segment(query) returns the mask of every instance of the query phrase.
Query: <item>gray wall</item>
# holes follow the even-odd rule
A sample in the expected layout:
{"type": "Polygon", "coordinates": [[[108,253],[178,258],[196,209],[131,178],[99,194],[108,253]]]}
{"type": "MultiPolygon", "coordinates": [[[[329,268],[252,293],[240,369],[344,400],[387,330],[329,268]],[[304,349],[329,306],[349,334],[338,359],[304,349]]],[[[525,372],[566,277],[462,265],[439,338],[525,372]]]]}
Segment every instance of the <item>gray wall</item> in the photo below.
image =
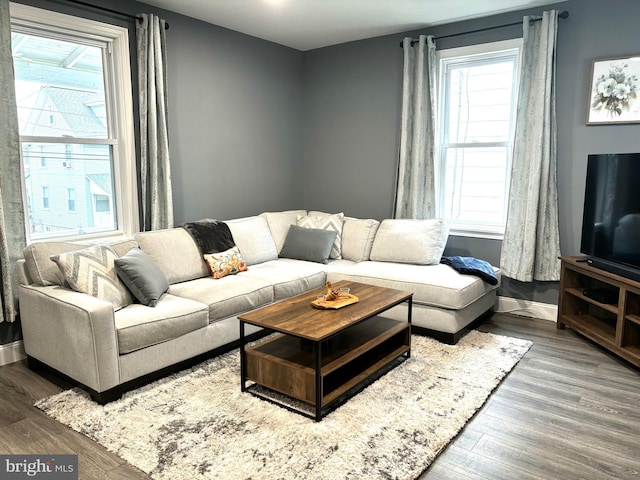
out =
{"type": "Polygon", "coordinates": [[[166,13],[170,26],[168,41],[168,66],[170,139],[175,223],[207,217],[226,219],[255,214],[262,211],[298,208],[301,202],[302,148],[302,53],[298,51],[184,17],[166,13]]]}

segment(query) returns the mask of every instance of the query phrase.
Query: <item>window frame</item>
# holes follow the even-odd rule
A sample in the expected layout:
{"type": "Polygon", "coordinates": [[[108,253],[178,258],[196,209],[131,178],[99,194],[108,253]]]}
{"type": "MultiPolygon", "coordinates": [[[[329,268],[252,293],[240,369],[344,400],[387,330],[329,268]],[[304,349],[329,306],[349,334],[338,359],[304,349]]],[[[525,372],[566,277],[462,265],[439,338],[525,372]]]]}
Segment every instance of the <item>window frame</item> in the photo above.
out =
{"type": "MultiPolygon", "coordinates": [[[[48,240],[87,241],[113,240],[130,237],[139,230],[139,216],[138,193],[133,107],[133,97],[129,40],[129,32],[127,28],[16,3],[10,2],[11,27],[12,31],[21,31],[41,34],[45,33],[52,38],[68,39],[74,36],[84,42],[106,43],[107,68],[104,73],[105,81],[105,93],[108,112],[107,139],[82,139],[82,144],[106,144],[112,146],[114,193],[114,210],[117,227],[113,230],[84,234],[44,237],[32,241],[29,226],[28,211],[25,207],[25,219],[27,242],[48,240]]],[[[69,139],[43,136],[24,136],[20,135],[20,159],[23,169],[22,143],[70,143],[69,139]]],[[[26,189],[23,182],[23,202],[27,206],[26,189]]]]}
{"type": "MultiPolygon", "coordinates": [[[[508,161],[505,169],[506,181],[504,202],[506,207],[508,199],[517,109],[519,83],[521,72],[521,63],[523,38],[516,38],[507,40],[446,49],[437,51],[437,79],[438,119],[436,127],[436,196],[436,207],[438,216],[445,218],[444,213],[444,189],[446,168],[446,148],[502,147],[506,146],[508,153],[508,161]],[[514,78],[511,112],[512,117],[508,142],[493,142],[466,144],[446,141],[448,115],[445,97],[445,70],[444,66],[446,62],[453,63],[451,59],[458,59],[462,62],[473,63],[474,57],[479,62],[504,56],[504,52],[516,52],[516,70],[514,78]]],[[[449,220],[451,235],[495,239],[503,239],[505,227],[490,227],[481,224],[482,220],[475,224],[457,224],[449,220]]]]}

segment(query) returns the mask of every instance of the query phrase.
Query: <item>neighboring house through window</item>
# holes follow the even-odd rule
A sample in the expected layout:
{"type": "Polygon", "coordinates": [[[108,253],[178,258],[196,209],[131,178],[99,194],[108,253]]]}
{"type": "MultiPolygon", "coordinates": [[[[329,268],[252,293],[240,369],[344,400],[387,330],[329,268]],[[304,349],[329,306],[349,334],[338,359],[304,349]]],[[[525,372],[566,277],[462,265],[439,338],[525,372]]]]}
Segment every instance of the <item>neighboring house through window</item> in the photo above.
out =
{"type": "Polygon", "coordinates": [[[42,190],[42,205],[26,202],[27,240],[57,237],[101,237],[133,234],[138,224],[133,128],[130,61],[127,29],[19,4],[11,3],[12,39],[22,159],[24,170],[25,197],[29,199],[34,191],[42,190]],[[96,194],[106,197],[107,209],[93,200],[96,194]]]}
{"type": "Polygon", "coordinates": [[[520,47],[522,39],[439,51],[439,98],[440,106],[438,126],[439,151],[437,163],[438,216],[446,218],[453,233],[477,236],[501,237],[504,233],[506,220],[513,140],[515,126],[520,47]]]}

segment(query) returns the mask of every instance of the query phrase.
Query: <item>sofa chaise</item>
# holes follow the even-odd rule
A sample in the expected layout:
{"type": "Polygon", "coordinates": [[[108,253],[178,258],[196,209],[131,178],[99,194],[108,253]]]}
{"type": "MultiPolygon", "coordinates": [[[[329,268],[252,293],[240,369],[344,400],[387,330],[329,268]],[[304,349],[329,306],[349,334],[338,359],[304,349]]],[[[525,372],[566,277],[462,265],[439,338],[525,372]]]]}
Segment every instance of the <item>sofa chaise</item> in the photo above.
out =
{"type": "MultiPolygon", "coordinates": [[[[109,244],[93,245],[51,241],[29,244],[24,250],[24,258],[18,262],[20,276],[19,301],[25,351],[31,368],[46,367],[86,389],[94,400],[102,404],[120,397],[123,392],[162,375],[237,346],[239,338],[238,314],[341,280],[372,284],[413,292],[413,330],[453,344],[471,327],[493,311],[500,277],[499,269],[494,268],[497,284],[488,283],[477,276],[462,274],[440,262],[449,232],[443,220],[388,220],[359,219],[321,212],[295,210],[281,212],[265,212],[260,215],[221,222],[202,221],[163,230],[137,233],[132,239],[109,244]],[[203,252],[203,240],[188,227],[217,224],[231,233],[221,240],[226,251],[203,252]],[[89,268],[89,285],[82,284],[82,269],[89,268]]],[[[392,318],[406,320],[405,304],[385,312],[392,318]]],[[[256,338],[267,333],[249,325],[246,333],[256,338]]]]}

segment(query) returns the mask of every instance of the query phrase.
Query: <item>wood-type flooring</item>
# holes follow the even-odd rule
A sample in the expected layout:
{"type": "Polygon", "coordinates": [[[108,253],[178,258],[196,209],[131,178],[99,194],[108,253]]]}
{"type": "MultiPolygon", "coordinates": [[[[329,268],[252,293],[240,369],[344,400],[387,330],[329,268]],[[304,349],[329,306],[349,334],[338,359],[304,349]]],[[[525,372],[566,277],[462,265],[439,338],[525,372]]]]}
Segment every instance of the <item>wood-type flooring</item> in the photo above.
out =
{"type": "MultiPolygon", "coordinates": [[[[419,479],[424,480],[471,479],[504,480],[640,479],[640,371],[617,359],[569,329],[557,331],[553,322],[502,314],[496,314],[480,326],[479,330],[533,340],[533,347],[500,385],[482,408],[419,479]]],[[[0,453],[30,454],[77,453],[79,460],[79,478],[83,480],[138,479],[150,478],[94,442],[51,419],[32,406],[35,400],[58,392],[69,386],[54,377],[30,371],[23,361],[0,367],[0,453]]]]}

